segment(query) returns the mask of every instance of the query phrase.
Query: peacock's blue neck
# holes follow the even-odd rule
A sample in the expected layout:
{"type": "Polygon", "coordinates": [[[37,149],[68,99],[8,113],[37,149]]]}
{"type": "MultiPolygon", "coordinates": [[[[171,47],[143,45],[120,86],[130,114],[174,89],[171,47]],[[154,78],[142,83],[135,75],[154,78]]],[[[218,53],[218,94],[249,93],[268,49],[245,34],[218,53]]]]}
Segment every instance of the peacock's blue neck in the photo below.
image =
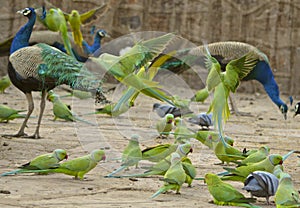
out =
{"type": "Polygon", "coordinates": [[[255,67],[244,79],[245,80],[256,80],[258,81],[263,85],[265,90],[272,101],[279,107],[285,104],[280,98],[278,85],[277,84],[274,78],[274,76],[270,67],[268,63],[264,61],[259,61],[255,67]]]}
{"type": "Polygon", "coordinates": [[[98,35],[97,34],[94,38],[94,41],[92,45],[90,47],[87,42],[83,41],[82,43],[84,50],[84,52],[88,55],[92,54],[101,47],[101,37],[98,35]]]}
{"type": "Polygon", "coordinates": [[[29,45],[29,41],[33,28],[34,25],[36,20],[36,14],[33,12],[29,18],[28,22],[23,26],[20,29],[16,34],[12,42],[12,44],[10,50],[10,54],[11,54],[17,50],[21,48],[26,47],[29,45]]]}

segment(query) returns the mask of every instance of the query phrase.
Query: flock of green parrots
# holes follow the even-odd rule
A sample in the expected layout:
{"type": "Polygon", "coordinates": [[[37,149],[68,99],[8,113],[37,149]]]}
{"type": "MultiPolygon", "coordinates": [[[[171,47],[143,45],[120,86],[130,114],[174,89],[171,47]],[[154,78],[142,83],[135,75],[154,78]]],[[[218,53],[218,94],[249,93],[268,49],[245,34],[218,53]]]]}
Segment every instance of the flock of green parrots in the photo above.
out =
{"type": "MultiPolygon", "coordinates": [[[[180,189],[185,182],[190,186],[194,180],[204,180],[215,204],[220,205],[251,207],[256,207],[254,197],[247,198],[227,181],[239,181],[245,184],[245,190],[250,191],[252,196],[265,197],[269,204],[269,197],[275,195],[275,201],[276,207],[300,207],[300,199],[298,191],[294,188],[291,176],[284,172],[283,163],[293,151],[283,156],[276,154],[269,154],[270,150],[268,146],[263,146],[256,150],[239,150],[233,147],[233,139],[225,135],[223,123],[227,121],[230,115],[228,100],[230,92],[234,93],[240,82],[256,64],[258,59],[257,54],[251,52],[236,60],[229,62],[226,67],[226,73],[221,72],[221,67],[218,61],[207,51],[207,67],[209,71],[205,88],[197,94],[198,100],[204,101],[208,97],[209,93],[214,92],[214,98],[208,110],[211,114],[216,131],[204,130],[194,131],[187,126],[181,114],[176,114],[174,109],[169,113],[165,111],[155,125],[160,139],[174,135],[174,143],[156,145],[142,150],[139,144],[139,135],[132,135],[127,146],[123,152],[120,167],[104,177],[109,178],[144,177],[158,175],[162,176],[163,186],[150,197],[155,198],[161,193],[173,190],[180,194],[180,189]],[[192,137],[211,149],[222,164],[233,164],[237,166],[225,166],[223,173],[208,173],[203,177],[196,178],[196,169],[188,155],[193,152],[191,141],[192,137]],[[118,175],[121,171],[132,166],[137,166],[141,160],[147,160],[153,163],[144,173],[125,175],[118,175]],[[269,177],[270,172],[275,178],[269,177]]],[[[140,92],[153,98],[172,104],[176,101],[175,97],[170,97],[160,90],[157,83],[152,80],[157,73],[159,66],[167,57],[163,56],[152,63],[147,63],[157,57],[174,35],[167,34],[160,37],[137,43],[125,56],[115,56],[108,54],[103,54],[100,58],[90,58],[106,69],[120,82],[128,86],[123,95],[117,103],[109,104],[93,113],[99,114],[104,113],[113,116],[117,116],[129,110],[134,104],[136,98],[140,92]],[[144,54],[136,51],[147,52],[147,59],[143,59],[144,54]],[[145,60],[139,63],[135,60],[145,60]],[[137,69],[139,69],[137,73],[133,73],[137,69]]],[[[13,175],[23,173],[37,173],[41,174],[60,173],[70,175],[83,180],[85,174],[92,170],[101,161],[106,159],[104,150],[94,150],[88,155],[68,160],[67,150],[57,149],[51,153],[38,156],[16,170],[0,174],[2,176],[13,175]]],[[[67,35],[66,20],[70,23],[75,43],[80,44],[83,40],[80,28],[81,24],[100,8],[97,8],[81,15],[74,9],[71,14],[65,16],[59,8],[49,10],[47,18],[42,21],[47,28],[53,31],[60,31],[63,37],[65,48],[69,54],[73,54],[67,35]]],[[[96,125],[79,117],[72,112],[69,106],[62,102],[59,96],[52,91],[48,91],[47,99],[53,103],[54,120],[59,119],[72,122],[81,121],[92,125],[96,125]]],[[[16,118],[25,118],[22,110],[16,110],[0,104],[0,122],[7,122],[16,118]]],[[[10,86],[10,79],[6,76],[0,79],[0,93],[4,93],[6,88],[10,86]]],[[[93,97],[90,93],[74,90],[71,95],[83,99],[93,97]]]]}

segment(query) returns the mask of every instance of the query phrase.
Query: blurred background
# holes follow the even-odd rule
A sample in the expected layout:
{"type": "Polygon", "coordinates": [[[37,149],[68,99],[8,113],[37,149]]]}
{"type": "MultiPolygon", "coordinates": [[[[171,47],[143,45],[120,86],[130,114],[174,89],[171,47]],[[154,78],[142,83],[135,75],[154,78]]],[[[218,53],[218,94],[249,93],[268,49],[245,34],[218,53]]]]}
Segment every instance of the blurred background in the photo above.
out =
{"type": "MultiPolygon", "coordinates": [[[[97,29],[103,28],[110,34],[111,38],[106,38],[102,41],[107,42],[113,39],[132,32],[143,31],[155,31],[174,32],[179,35],[198,45],[212,42],[232,40],[246,42],[255,46],[268,55],[275,77],[280,89],[281,94],[296,96],[300,94],[300,74],[297,70],[300,65],[300,0],[209,0],[188,0],[184,1],[180,0],[48,0],[47,3],[59,8],[65,12],[69,13],[74,9],[82,13],[101,5],[105,4],[109,7],[102,13],[97,13],[95,19],[82,27],[82,32],[85,40],[91,42],[93,38],[89,31],[94,24],[97,29]]],[[[0,12],[0,42],[15,34],[22,25],[27,21],[22,15],[16,14],[17,11],[29,6],[37,8],[43,4],[44,0],[0,0],[1,5],[0,12]]],[[[243,82],[239,90],[245,92],[259,92],[263,89],[258,82],[243,82]]],[[[7,66],[7,57],[0,58],[0,76],[6,74],[7,66]]],[[[193,83],[193,76],[187,72],[182,75],[191,83],[193,83]]],[[[47,30],[44,26],[37,21],[34,30],[47,30]]]]}

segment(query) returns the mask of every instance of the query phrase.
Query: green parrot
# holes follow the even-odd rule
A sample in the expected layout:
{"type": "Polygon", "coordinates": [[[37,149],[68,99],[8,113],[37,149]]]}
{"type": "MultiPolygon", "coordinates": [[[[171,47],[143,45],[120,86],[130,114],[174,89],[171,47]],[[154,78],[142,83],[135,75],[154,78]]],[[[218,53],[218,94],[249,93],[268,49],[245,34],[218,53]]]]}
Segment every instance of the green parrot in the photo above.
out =
{"type": "Polygon", "coordinates": [[[223,141],[223,138],[221,138],[221,142],[220,140],[216,145],[214,149],[215,156],[220,160],[223,165],[225,161],[228,164],[233,161],[242,160],[246,158],[247,156],[246,154],[230,145],[226,142],[223,141]]]}
{"type": "MultiPolygon", "coordinates": [[[[164,175],[169,168],[171,164],[171,155],[168,155],[155,164],[151,166],[146,168],[147,170],[143,173],[139,174],[125,175],[120,176],[117,178],[128,177],[145,177],[155,175],[164,175]]],[[[191,176],[190,177],[191,179],[195,178],[195,170],[191,169],[194,167],[190,167],[191,163],[191,161],[187,158],[185,157],[189,154],[188,153],[192,152],[192,148],[190,143],[187,143],[183,144],[179,144],[175,152],[181,157],[182,161],[184,161],[186,165],[187,172],[190,172],[191,176]]]]}
{"type": "Polygon", "coordinates": [[[76,10],[72,10],[70,14],[64,13],[65,20],[69,22],[71,28],[74,41],[78,46],[82,48],[82,43],[83,39],[81,31],[81,25],[89,21],[93,17],[96,12],[105,7],[105,5],[98,7],[82,14],[78,14],[80,13],[76,10]]]}
{"type": "Polygon", "coordinates": [[[120,107],[120,108],[117,109],[115,108],[116,104],[111,103],[109,104],[108,104],[101,108],[96,109],[96,112],[92,113],[93,114],[105,114],[109,115],[113,117],[116,117],[126,112],[131,108],[129,107],[133,107],[128,103],[122,103],[120,107]]]}
{"type": "Polygon", "coordinates": [[[5,93],[5,89],[8,88],[11,84],[11,82],[8,76],[8,75],[4,76],[0,79],[0,93],[5,93]]]}
{"type": "MultiPolygon", "coordinates": [[[[216,146],[220,140],[219,138],[219,134],[216,132],[211,131],[207,131],[199,130],[201,131],[197,131],[197,132],[193,138],[197,139],[199,141],[203,144],[210,148],[211,149],[215,149],[216,146]]],[[[227,143],[231,146],[233,146],[234,140],[231,138],[227,136],[224,137],[226,142],[227,143]]]]}
{"type": "Polygon", "coordinates": [[[67,25],[63,12],[58,8],[52,8],[48,10],[50,11],[46,11],[45,7],[43,5],[43,10],[41,15],[37,15],[39,21],[46,27],[50,30],[56,32],[60,32],[63,40],[64,46],[68,54],[76,58],[72,50],[71,43],[69,39],[67,27],[67,25]]]}
{"type": "Polygon", "coordinates": [[[27,110],[16,110],[9,107],[5,105],[0,105],[0,122],[9,122],[9,120],[12,120],[16,118],[24,118],[26,117],[25,113],[23,116],[23,114],[19,114],[20,112],[24,112],[27,110]]]}
{"type": "Polygon", "coordinates": [[[62,89],[68,92],[70,92],[69,94],[61,96],[61,98],[65,97],[69,97],[72,96],[78,98],[82,100],[86,99],[91,98],[93,97],[92,93],[87,91],[83,91],[74,89],[71,89],[73,90],[64,88],[62,89]]]}
{"type": "MultiPolygon", "coordinates": [[[[209,71],[206,81],[206,90],[209,92],[214,91],[214,97],[211,103],[209,108],[208,113],[212,112],[214,124],[218,129],[221,138],[223,135],[223,122],[226,122],[228,120],[230,113],[228,103],[229,92],[233,92],[234,93],[239,85],[240,80],[244,78],[255,66],[259,59],[258,55],[252,51],[241,57],[241,58],[230,61],[226,66],[226,71],[222,72],[220,63],[211,55],[207,47],[206,46],[207,56],[206,63],[206,67],[209,71]]],[[[202,94],[207,94],[204,89],[202,94]]],[[[227,144],[223,141],[224,146],[227,144]]]]}
{"type": "Polygon", "coordinates": [[[214,200],[213,200],[215,204],[220,205],[234,206],[247,207],[258,207],[253,205],[249,204],[256,201],[256,199],[254,198],[246,198],[243,194],[238,191],[230,184],[224,182],[216,175],[211,173],[207,173],[205,176],[205,181],[207,185],[209,191],[212,196],[213,196],[214,200]]]}
{"type": "Polygon", "coordinates": [[[158,162],[165,158],[173,152],[175,152],[178,147],[178,144],[172,144],[166,143],[168,144],[161,144],[154,146],[148,147],[142,150],[142,158],[143,160],[147,160],[153,162],[158,162]]]}
{"type": "Polygon", "coordinates": [[[191,161],[188,157],[183,157],[181,161],[182,161],[182,165],[184,169],[186,174],[186,178],[185,183],[189,184],[188,185],[188,187],[191,187],[192,182],[195,178],[197,173],[195,166],[193,165],[191,161]]]}
{"type": "Polygon", "coordinates": [[[209,92],[207,88],[203,88],[205,89],[198,90],[192,98],[191,101],[199,102],[203,102],[208,98],[209,94],[209,92]]]}
{"type": "Polygon", "coordinates": [[[240,166],[247,165],[247,164],[259,162],[263,160],[269,155],[270,149],[270,148],[266,146],[263,146],[259,148],[255,153],[251,154],[248,156],[243,160],[239,162],[236,163],[240,166]]]}
{"type": "Polygon", "coordinates": [[[105,153],[103,150],[95,149],[97,150],[93,150],[90,154],[70,160],[60,164],[59,165],[58,167],[48,169],[40,170],[33,170],[30,172],[39,173],[62,173],[68,175],[74,176],[76,180],[77,179],[83,180],[84,179],[84,175],[96,167],[96,166],[101,160],[105,160],[106,156],[105,157],[105,153]]]}
{"type": "Polygon", "coordinates": [[[138,142],[139,136],[135,134],[131,136],[131,137],[128,144],[124,150],[122,154],[122,163],[120,167],[105,177],[112,177],[117,173],[130,166],[134,166],[135,165],[137,167],[140,160],[142,160],[142,152],[139,145],[139,140],[138,142]]]}
{"type": "Polygon", "coordinates": [[[171,33],[164,35],[144,41],[140,41],[137,43],[129,50],[121,56],[116,56],[106,53],[104,53],[97,58],[91,57],[90,59],[104,69],[109,73],[116,79],[125,85],[127,85],[130,92],[127,91],[114,108],[114,110],[118,110],[123,103],[127,103],[129,99],[131,104],[137,95],[136,92],[140,92],[146,95],[161,101],[165,101],[172,105],[174,105],[169,97],[162,91],[157,88],[161,88],[160,87],[157,82],[152,81],[151,77],[155,75],[151,74],[152,70],[146,71],[144,72],[139,70],[145,70],[144,67],[151,61],[157,57],[164,50],[171,40],[176,36],[171,33]],[[149,73],[149,77],[145,78],[142,73],[149,73]]]}
{"type": "Polygon", "coordinates": [[[176,117],[174,121],[175,130],[174,131],[175,142],[182,143],[186,143],[184,142],[189,141],[190,137],[187,135],[191,134],[191,132],[185,124],[183,119],[179,117],[176,117]],[[185,136],[186,135],[188,136],[185,136]]]}
{"type": "Polygon", "coordinates": [[[279,181],[279,185],[277,191],[276,190],[274,201],[275,199],[276,208],[296,208],[300,207],[300,198],[298,190],[295,189],[293,183],[292,179],[290,175],[286,173],[282,173],[279,181]]]}
{"type": "Polygon", "coordinates": [[[17,168],[19,168],[19,169],[1,174],[0,176],[14,175],[15,174],[30,172],[33,170],[43,170],[51,168],[55,168],[59,166],[59,162],[63,160],[68,158],[68,156],[66,150],[60,149],[56,149],[51,153],[49,153],[38,156],[33,159],[29,162],[17,168]]]}
{"type": "Polygon", "coordinates": [[[172,114],[166,114],[165,117],[164,117],[160,119],[159,120],[156,124],[156,129],[158,132],[160,136],[161,137],[165,136],[167,137],[172,130],[173,128],[174,115],[172,114]]]}
{"type": "Polygon", "coordinates": [[[186,180],[186,174],[184,169],[183,168],[180,155],[177,153],[175,152],[171,154],[171,164],[169,168],[165,174],[164,177],[163,181],[165,182],[163,186],[155,193],[151,196],[151,198],[155,198],[156,197],[160,194],[165,192],[169,190],[175,190],[177,194],[180,193],[180,189],[182,185],[186,180]]]}
{"type": "Polygon", "coordinates": [[[49,101],[53,103],[53,107],[54,121],[58,118],[62,119],[66,121],[72,121],[70,122],[79,121],[92,125],[96,125],[92,123],[84,120],[73,114],[70,109],[68,105],[64,104],[60,99],[59,95],[55,94],[52,90],[48,92],[47,98],[49,101]]]}
{"type": "Polygon", "coordinates": [[[244,182],[244,181],[249,174],[255,171],[259,171],[258,170],[262,171],[266,171],[272,173],[273,173],[274,167],[279,164],[282,164],[283,162],[283,158],[281,155],[277,154],[271,154],[263,160],[259,162],[255,163],[251,163],[245,166],[241,166],[234,169],[232,168],[227,168],[225,167],[223,168],[229,172],[229,174],[223,176],[222,179],[223,180],[229,180],[240,181],[244,182]]]}

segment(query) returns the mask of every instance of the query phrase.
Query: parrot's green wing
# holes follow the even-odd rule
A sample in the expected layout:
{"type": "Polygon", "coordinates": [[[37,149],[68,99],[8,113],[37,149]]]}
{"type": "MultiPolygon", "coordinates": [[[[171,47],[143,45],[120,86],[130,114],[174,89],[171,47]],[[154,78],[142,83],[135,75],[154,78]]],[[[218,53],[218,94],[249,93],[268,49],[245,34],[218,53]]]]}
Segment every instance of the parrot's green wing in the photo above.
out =
{"type": "Polygon", "coordinates": [[[221,81],[221,77],[220,75],[221,71],[221,67],[217,60],[214,58],[210,56],[207,56],[206,66],[209,71],[209,73],[206,80],[206,86],[208,90],[209,91],[210,91],[216,87],[221,81]]]}
{"type": "Polygon", "coordinates": [[[62,172],[65,171],[77,171],[75,172],[83,171],[87,170],[90,166],[91,160],[88,155],[83,157],[78,158],[68,161],[67,161],[61,164],[59,168],[55,169],[58,170],[58,169],[61,170],[62,172]]]}
{"type": "Polygon", "coordinates": [[[103,5],[88,11],[82,14],[80,14],[80,20],[82,24],[83,24],[87,23],[91,21],[96,12],[100,12],[101,10],[106,8],[106,5],[105,4],[103,5]]]}
{"type": "Polygon", "coordinates": [[[240,80],[247,76],[250,72],[255,66],[259,60],[258,54],[253,51],[250,51],[250,52],[238,59],[230,61],[227,65],[226,67],[226,71],[224,77],[224,82],[227,87],[233,92],[235,92],[239,84],[239,80],[240,80]]]}

